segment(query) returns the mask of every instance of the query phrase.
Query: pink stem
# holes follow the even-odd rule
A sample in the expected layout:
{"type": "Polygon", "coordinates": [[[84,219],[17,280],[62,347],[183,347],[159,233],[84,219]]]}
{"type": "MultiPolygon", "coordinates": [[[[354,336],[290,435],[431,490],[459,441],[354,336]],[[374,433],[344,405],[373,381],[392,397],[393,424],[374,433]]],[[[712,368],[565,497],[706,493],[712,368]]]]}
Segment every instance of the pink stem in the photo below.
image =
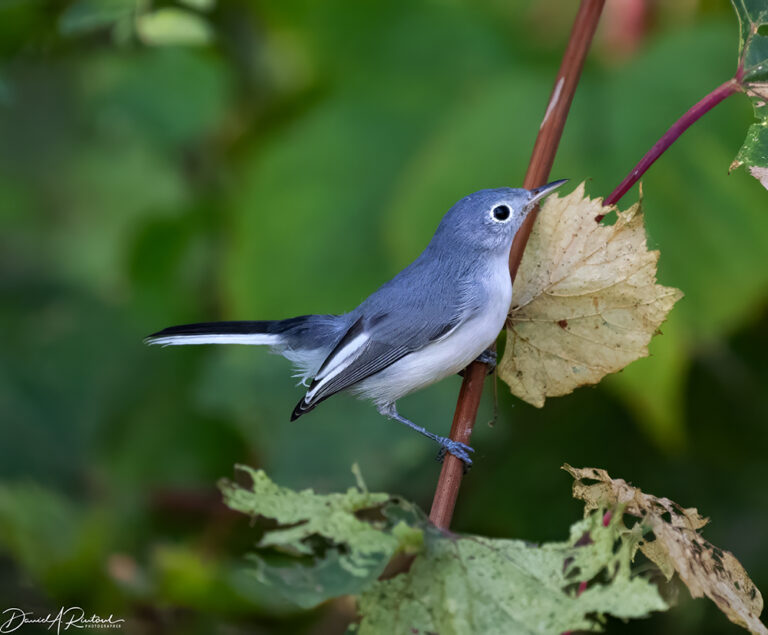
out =
{"type": "MultiPolygon", "coordinates": [[[[738,77],[729,80],[718,87],[693,106],[667,130],[665,134],[659,139],[612,193],[604,200],[603,206],[612,205],[619,201],[623,196],[641,177],[648,169],[677,139],[689,127],[706,113],[729,96],[741,90],[738,77]]],[[[603,217],[598,217],[598,222],[603,217]]]]}

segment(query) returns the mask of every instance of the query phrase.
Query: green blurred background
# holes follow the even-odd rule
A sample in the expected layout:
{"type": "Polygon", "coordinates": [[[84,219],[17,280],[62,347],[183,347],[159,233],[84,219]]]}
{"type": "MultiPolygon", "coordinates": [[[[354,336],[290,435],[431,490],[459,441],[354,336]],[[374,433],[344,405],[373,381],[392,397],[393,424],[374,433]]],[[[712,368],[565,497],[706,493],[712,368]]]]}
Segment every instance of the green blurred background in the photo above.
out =
{"type": "MultiPolygon", "coordinates": [[[[242,570],[242,555],[257,537],[246,521],[223,509],[214,483],[240,461],[265,468],[279,484],[330,491],[352,485],[351,464],[358,461],[371,489],[398,493],[428,509],[438,474],[433,445],[364,404],[341,395],[292,425],[287,416],[300,395],[285,360],[250,347],[147,349],[141,337],[170,324],[221,319],[262,319],[347,310],[419,254],[444,211],[458,198],[480,188],[520,184],[576,8],[573,1],[456,0],[188,1],[155,14],[140,0],[0,0],[0,255],[3,297],[0,319],[0,610],[14,605],[38,613],[73,604],[127,619],[126,631],[138,633],[342,633],[355,609],[344,599],[305,613],[285,604],[242,570]]],[[[768,590],[768,362],[768,193],[743,171],[727,172],[752,118],[748,100],[739,95],[725,102],[676,143],[643,180],[649,242],[661,250],[660,281],[686,292],[651,347],[653,355],[607,381],[535,409],[511,397],[502,383],[495,426],[490,381],[473,441],[477,463],[463,485],[453,529],[537,541],[563,539],[581,511],[560,464],[597,466],[712,517],[706,537],[737,555],[762,590],[768,590]]],[[[551,177],[585,180],[592,195],[605,196],[684,109],[734,73],[738,25],[727,2],[610,0],[578,91],[551,177]]],[[[678,609],[636,624],[609,623],[609,633],[740,633],[705,600],[691,601],[682,590],[678,609]]],[[[455,377],[402,401],[401,412],[437,432],[447,433],[460,380],[455,377]]]]}

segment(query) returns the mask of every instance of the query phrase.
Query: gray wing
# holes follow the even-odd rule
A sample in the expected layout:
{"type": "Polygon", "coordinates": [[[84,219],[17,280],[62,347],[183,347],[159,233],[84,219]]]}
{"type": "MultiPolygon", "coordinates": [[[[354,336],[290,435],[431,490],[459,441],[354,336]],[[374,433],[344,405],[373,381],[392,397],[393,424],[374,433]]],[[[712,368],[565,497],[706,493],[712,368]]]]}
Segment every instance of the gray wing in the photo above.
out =
{"type": "Polygon", "coordinates": [[[485,300],[483,287],[474,284],[469,298],[466,285],[461,282],[478,278],[475,259],[455,258],[455,254],[430,251],[429,245],[419,258],[371,295],[353,313],[354,319],[350,327],[322,364],[304,397],[294,409],[291,419],[295,419],[313,408],[324,399],[383,370],[403,357],[443,337],[481,307],[485,300]]]}
{"type": "Polygon", "coordinates": [[[408,354],[444,336],[463,320],[458,312],[450,320],[408,320],[406,316],[383,312],[370,317],[362,316],[356,320],[325,360],[315,376],[304,398],[298,403],[291,416],[292,421],[312,409],[323,400],[384,369],[408,354]]]}

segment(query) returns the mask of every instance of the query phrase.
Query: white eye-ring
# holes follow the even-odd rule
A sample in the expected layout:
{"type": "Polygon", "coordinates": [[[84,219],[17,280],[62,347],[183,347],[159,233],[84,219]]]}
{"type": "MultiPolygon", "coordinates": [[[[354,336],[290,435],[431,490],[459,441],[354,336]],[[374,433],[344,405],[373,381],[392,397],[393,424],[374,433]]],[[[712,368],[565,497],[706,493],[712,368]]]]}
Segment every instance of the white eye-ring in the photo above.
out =
{"type": "Polygon", "coordinates": [[[494,221],[499,222],[504,222],[508,221],[511,215],[510,208],[506,205],[502,204],[496,206],[492,208],[491,213],[491,217],[494,221]]]}

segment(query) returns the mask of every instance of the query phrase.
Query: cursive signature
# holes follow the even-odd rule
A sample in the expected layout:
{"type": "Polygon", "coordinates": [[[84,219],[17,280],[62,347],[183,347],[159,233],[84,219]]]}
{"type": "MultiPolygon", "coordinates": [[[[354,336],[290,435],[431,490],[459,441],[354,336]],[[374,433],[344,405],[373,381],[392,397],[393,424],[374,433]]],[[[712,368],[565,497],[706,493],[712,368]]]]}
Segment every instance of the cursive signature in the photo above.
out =
{"type": "Polygon", "coordinates": [[[47,626],[47,630],[51,630],[55,627],[57,634],[67,630],[71,627],[80,629],[85,628],[101,629],[108,628],[121,628],[125,620],[120,618],[116,618],[111,614],[104,618],[94,614],[87,616],[81,607],[72,607],[66,608],[62,607],[56,615],[49,613],[45,616],[35,617],[31,611],[27,611],[17,608],[7,608],[0,615],[0,619],[5,620],[0,623],[0,633],[11,633],[25,625],[32,624],[47,626]]]}

